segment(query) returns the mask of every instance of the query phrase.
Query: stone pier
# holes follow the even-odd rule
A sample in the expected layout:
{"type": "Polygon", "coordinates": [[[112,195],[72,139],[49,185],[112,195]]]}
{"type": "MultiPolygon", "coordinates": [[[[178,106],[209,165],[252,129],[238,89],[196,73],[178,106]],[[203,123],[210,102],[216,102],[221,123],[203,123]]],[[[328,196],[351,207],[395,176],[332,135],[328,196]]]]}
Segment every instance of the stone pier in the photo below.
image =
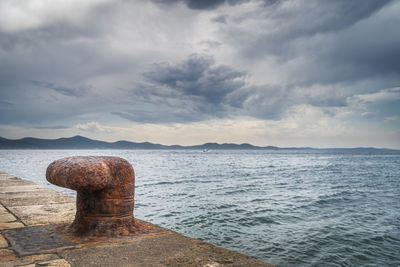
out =
{"type": "Polygon", "coordinates": [[[76,197],[66,195],[46,187],[0,172],[0,266],[111,266],[115,267],[124,266],[183,266],[217,267],[228,266],[256,266],[271,267],[272,265],[242,254],[237,253],[202,241],[187,237],[172,231],[139,219],[135,219],[141,231],[128,236],[114,237],[83,237],[79,238],[65,231],[74,219],[76,211],[76,197]]]}

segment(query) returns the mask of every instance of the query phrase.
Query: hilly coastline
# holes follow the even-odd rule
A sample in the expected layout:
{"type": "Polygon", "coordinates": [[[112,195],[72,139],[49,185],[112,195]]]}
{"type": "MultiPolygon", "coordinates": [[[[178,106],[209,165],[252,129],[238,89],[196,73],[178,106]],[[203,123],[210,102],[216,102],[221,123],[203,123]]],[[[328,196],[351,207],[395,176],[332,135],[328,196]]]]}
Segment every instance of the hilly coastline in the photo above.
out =
{"type": "Polygon", "coordinates": [[[166,145],[156,144],[148,142],[134,142],[126,141],[108,142],[97,140],[95,140],[78,135],[70,138],[48,139],[44,139],[28,137],[20,139],[8,139],[0,137],[0,149],[278,149],[280,148],[271,146],[265,147],[260,147],[249,144],[227,144],[207,143],[200,145],[189,146],[171,145],[170,146],[166,145]]]}
{"type": "Polygon", "coordinates": [[[383,148],[364,147],[358,148],[329,148],[323,149],[308,147],[287,147],[283,148],[274,146],[256,146],[246,143],[241,144],[227,143],[220,144],[216,143],[207,143],[199,145],[188,146],[174,145],[168,145],[156,144],[148,142],[134,142],[126,141],[108,142],[92,139],[77,135],[77,136],[67,138],[49,139],[44,139],[28,137],[20,139],[9,139],[0,137],[0,149],[173,149],[177,150],[181,149],[198,150],[220,150],[218,149],[233,150],[237,149],[246,150],[335,150],[344,150],[367,151],[373,150],[390,151],[398,152],[400,150],[395,150],[383,148]]]}

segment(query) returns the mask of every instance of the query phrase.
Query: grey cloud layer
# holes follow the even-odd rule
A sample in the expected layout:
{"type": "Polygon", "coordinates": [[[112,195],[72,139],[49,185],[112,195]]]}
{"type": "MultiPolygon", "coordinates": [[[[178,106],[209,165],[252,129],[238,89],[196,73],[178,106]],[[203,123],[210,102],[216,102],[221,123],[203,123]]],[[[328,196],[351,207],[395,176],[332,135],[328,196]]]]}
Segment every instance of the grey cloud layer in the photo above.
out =
{"type": "Polygon", "coordinates": [[[31,81],[32,84],[39,87],[42,87],[54,90],[55,91],[66,96],[72,96],[76,97],[83,96],[84,94],[84,88],[70,88],[62,86],[59,86],[53,83],[40,81],[31,81]]]}
{"type": "MultiPolygon", "coordinates": [[[[392,71],[396,69],[398,62],[393,59],[398,57],[399,34],[394,24],[399,23],[399,19],[393,14],[386,18],[380,17],[368,19],[393,1],[379,1],[370,0],[362,1],[322,1],[306,0],[304,1],[281,1],[279,4],[254,11],[251,15],[236,15],[227,20],[233,25],[228,25],[223,28],[228,39],[241,49],[242,54],[250,60],[263,60],[272,56],[285,63],[304,57],[308,68],[319,67],[323,64],[333,74],[323,73],[321,77],[321,82],[335,82],[332,80],[359,78],[355,72],[359,72],[367,66],[373,72],[392,71]],[[252,30],[242,29],[245,24],[253,25],[259,29],[252,30]],[[342,68],[343,64],[350,65],[343,73],[331,68],[342,68]],[[337,72],[340,77],[335,77],[337,72]]],[[[308,82],[319,82],[318,77],[312,76],[308,82]]]]}
{"type": "Polygon", "coordinates": [[[224,117],[229,116],[228,103],[229,94],[236,91],[244,86],[246,73],[237,71],[227,66],[220,65],[216,65],[212,57],[207,56],[193,55],[189,56],[185,61],[173,63],[161,63],[153,64],[149,71],[142,73],[145,83],[138,84],[132,88],[127,90],[129,97],[137,102],[148,104],[135,109],[130,108],[120,112],[113,113],[127,119],[134,121],[149,122],[178,122],[199,121],[216,117],[224,117]]]}
{"type": "Polygon", "coordinates": [[[306,95],[293,93],[294,88],[288,87],[267,85],[257,86],[247,83],[247,73],[237,71],[230,67],[216,64],[210,56],[192,55],[185,60],[176,64],[166,63],[153,64],[152,70],[143,74],[147,81],[144,91],[141,84],[130,91],[133,98],[138,99],[142,102],[151,104],[155,106],[151,111],[139,111],[132,109],[122,112],[115,112],[114,114],[133,121],[179,122],[196,121],[218,117],[250,116],[265,119],[280,119],[286,108],[293,105],[305,103],[317,106],[346,106],[346,98],[340,100],[334,99],[319,99],[317,103],[316,98],[306,95]]]}
{"type": "Polygon", "coordinates": [[[177,65],[172,65],[168,63],[164,64],[156,64],[152,72],[145,73],[144,75],[149,81],[170,87],[183,95],[194,97],[198,97],[209,103],[216,104],[223,102],[226,95],[240,88],[244,85],[244,81],[243,81],[245,73],[233,70],[233,69],[227,66],[214,66],[214,60],[210,57],[200,57],[194,55],[182,63],[177,65]]]}
{"type": "MultiPolygon", "coordinates": [[[[217,0],[209,1],[181,0],[157,1],[150,3],[146,1],[108,1],[86,6],[75,17],[70,14],[73,8],[64,12],[54,7],[36,16],[32,23],[12,23],[12,18],[0,27],[0,124],[54,124],[55,130],[60,124],[59,120],[77,120],[82,117],[102,117],[101,114],[111,114],[131,121],[155,123],[190,122],[218,118],[232,118],[236,116],[249,116],[264,119],[280,119],[290,107],[303,104],[328,109],[348,106],[355,95],[372,94],[400,85],[400,35],[398,30],[400,6],[398,2],[389,0],[331,1],[304,0],[266,1],[217,0]],[[205,53],[191,41],[203,35],[201,42],[218,44],[205,53]],[[267,79],[271,76],[263,62],[271,62],[267,67],[283,75],[271,82],[267,79]],[[257,83],[252,81],[256,73],[265,73],[257,83]],[[179,3],[187,6],[186,10],[177,7],[179,3]],[[181,23],[172,20],[182,15],[181,23]],[[204,25],[210,30],[195,25],[204,25]]],[[[374,111],[362,110],[363,118],[374,111]]],[[[398,110],[393,104],[391,112],[398,110]]]]}

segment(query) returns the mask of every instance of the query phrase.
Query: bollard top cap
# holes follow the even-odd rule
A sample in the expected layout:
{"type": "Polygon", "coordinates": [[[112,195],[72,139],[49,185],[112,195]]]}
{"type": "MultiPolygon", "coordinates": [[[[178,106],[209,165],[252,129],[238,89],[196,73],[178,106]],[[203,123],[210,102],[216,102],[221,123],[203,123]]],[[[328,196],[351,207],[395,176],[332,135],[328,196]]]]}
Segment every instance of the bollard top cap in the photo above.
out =
{"type": "Polygon", "coordinates": [[[53,162],[48,166],[46,173],[46,179],[53,184],[78,191],[94,191],[101,190],[117,182],[131,182],[129,181],[116,181],[114,177],[124,177],[124,179],[133,180],[134,178],[133,169],[129,162],[124,159],[117,157],[93,156],[75,156],[60,159],[53,162]],[[116,175],[117,172],[120,175],[116,175]]]}

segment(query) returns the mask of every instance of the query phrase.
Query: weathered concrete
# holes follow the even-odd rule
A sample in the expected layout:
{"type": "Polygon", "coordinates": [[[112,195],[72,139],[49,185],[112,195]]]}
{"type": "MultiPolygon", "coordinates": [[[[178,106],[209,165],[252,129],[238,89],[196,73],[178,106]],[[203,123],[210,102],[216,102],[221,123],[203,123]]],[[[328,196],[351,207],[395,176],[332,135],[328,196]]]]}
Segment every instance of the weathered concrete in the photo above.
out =
{"type": "Polygon", "coordinates": [[[219,266],[271,266],[267,264],[250,257],[227,250],[198,240],[183,236],[174,232],[170,232],[166,234],[151,236],[142,236],[131,242],[127,242],[116,245],[107,245],[92,247],[89,246],[77,249],[67,250],[60,253],[61,256],[70,262],[74,263],[78,266],[112,266],[115,262],[115,258],[119,259],[118,266],[202,266],[208,265],[219,266]]]}
{"type": "Polygon", "coordinates": [[[56,223],[71,222],[75,215],[75,203],[50,203],[52,204],[40,205],[14,206],[9,208],[10,211],[19,218],[22,222],[28,226],[49,224],[56,223]]]}
{"type": "Polygon", "coordinates": [[[8,243],[6,239],[4,239],[4,238],[0,233],[0,248],[4,248],[8,247],[8,243]]]}
{"type": "Polygon", "coordinates": [[[47,188],[25,181],[4,173],[0,173],[0,266],[131,266],[192,266],[209,267],[232,266],[262,266],[271,267],[272,265],[238,253],[212,245],[208,243],[187,237],[171,231],[140,220],[136,220],[144,231],[130,236],[109,238],[78,239],[73,236],[65,235],[63,228],[74,220],[75,210],[75,199],[69,196],[59,197],[59,193],[47,188]],[[55,239],[60,237],[65,239],[73,245],[67,246],[59,246],[55,239]],[[41,196],[43,192],[52,196],[51,197],[41,196]],[[52,244],[46,244],[47,240],[53,239],[52,244]]]}
{"type": "Polygon", "coordinates": [[[43,187],[35,184],[19,185],[18,184],[14,185],[7,185],[6,183],[2,183],[1,185],[0,183],[0,193],[8,193],[23,192],[32,191],[34,192],[44,188],[43,187]]]}
{"type": "Polygon", "coordinates": [[[0,219],[0,223],[6,223],[15,222],[17,220],[16,217],[9,213],[3,213],[2,215],[1,213],[0,219]]]}
{"type": "Polygon", "coordinates": [[[16,228],[25,226],[20,222],[18,222],[17,218],[12,214],[4,207],[1,204],[0,206],[0,230],[16,228]]]}
{"type": "Polygon", "coordinates": [[[36,263],[36,265],[40,266],[43,262],[47,262],[47,261],[60,259],[59,255],[53,254],[45,254],[35,255],[23,257],[19,257],[10,249],[0,249],[0,267],[19,266],[24,266],[36,263]]]}
{"type": "Polygon", "coordinates": [[[42,262],[35,264],[26,265],[25,267],[38,267],[42,266],[51,267],[67,267],[71,266],[66,260],[62,259],[56,259],[58,260],[53,260],[42,262]]]}
{"type": "Polygon", "coordinates": [[[75,198],[58,192],[43,186],[38,185],[31,182],[20,179],[11,175],[4,174],[0,174],[0,203],[6,207],[9,211],[0,205],[0,229],[7,229],[21,227],[24,225],[40,225],[52,223],[68,222],[75,216],[75,198]]]}
{"type": "Polygon", "coordinates": [[[57,204],[62,203],[75,203],[75,199],[71,196],[68,196],[58,192],[52,191],[48,189],[38,189],[35,191],[14,192],[0,193],[0,200],[4,205],[8,207],[21,206],[31,206],[33,202],[37,205],[45,205],[55,203],[57,204]]]}
{"type": "Polygon", "coordinates": [[[0,187],[7,187],[16,186],[31,185],[35,185],[36,187],[36,184],[32,182],[24,180],[22,180],[14,176],[4,174],[0,174],[0,187]]]}

